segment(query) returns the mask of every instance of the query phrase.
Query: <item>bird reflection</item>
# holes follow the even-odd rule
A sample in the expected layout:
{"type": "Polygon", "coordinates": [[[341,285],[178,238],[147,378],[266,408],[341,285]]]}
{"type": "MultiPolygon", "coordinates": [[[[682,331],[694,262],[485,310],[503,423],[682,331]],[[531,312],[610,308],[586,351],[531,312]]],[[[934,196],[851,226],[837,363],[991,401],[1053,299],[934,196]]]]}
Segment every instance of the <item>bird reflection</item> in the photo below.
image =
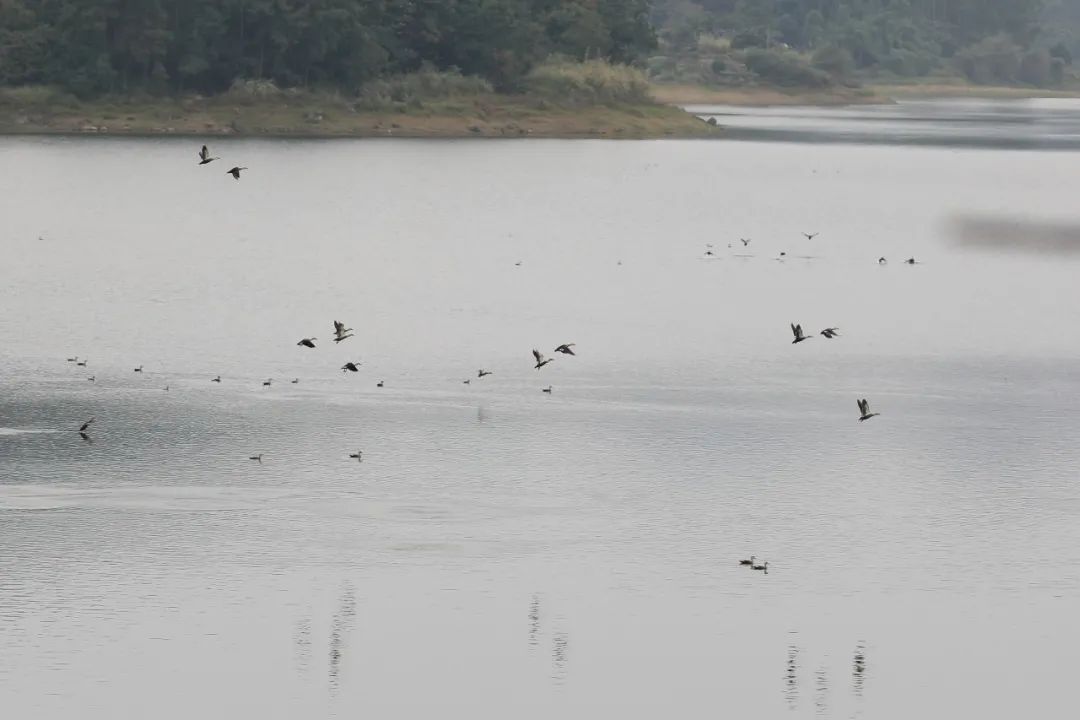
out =
{"type": "Polygon", "coordinates": [[[534,594],[530,605],[529,616],[529,645],[535,647],[537,644],[537,640],[540,629],[540,595],[534,594]]]}
{"type": "Polygon", "coordinates": [[[561,683],[566,680],[567,651],[568,645],[568,635],[562,631],[554,635],[552,655],[553,661],[553,678],[556,682],[561,683]]]}
{"type": "Polygon", "coordinates": [[[85,442],[92,445],[94,441],[93,438],[84,432],[79,432],[81,439],[85,442]]]}
{"type": "Polygon", "coordinates": [[[477,423],[483,423],[487,421],[489,416],[486,408],[482,406],[477,406],[477,423]]]}
{"type": "Polygon", "coordinates": [[[827,715],[828,711],[828,682],[826,669],[823,666],[816,671],[815,694],[815,706],[818,715],[827,715]]]}
{"type": "Polygon", "coordinates": [[[799,651],[796,646],[790,645],[788,649],[788,657],[786,665],[785,682],[785,690],[784,694],[790,710],[796,710],[798,699],[797,672],[797,660],[799,651]]]}
{"type": "Polygon", "coordinates": [[[331,620],[331,630],[329,646],[329,683],[332,691],[336,690],[339,684],[339,677],[341,665],[346,644],[346,637],[351,628],[356,609],[355,593],[351,587],[346,586],[342,595],[339,608],[331,620]]]}
{"type": "Polygon", "coordinates": [[[308,669],[310,661],[311,645],[311,619],[308,617],[304,617],[297,622],[294,636],[297,670],[301,673],[306,673],[308,669]]]}
{"type": "Polygon", "coordinates": [[[853,690],[856,697],[862,697],[866,670],[865,645],[861,642],[855,649],[852,674],[853,680],[853,690]]]}

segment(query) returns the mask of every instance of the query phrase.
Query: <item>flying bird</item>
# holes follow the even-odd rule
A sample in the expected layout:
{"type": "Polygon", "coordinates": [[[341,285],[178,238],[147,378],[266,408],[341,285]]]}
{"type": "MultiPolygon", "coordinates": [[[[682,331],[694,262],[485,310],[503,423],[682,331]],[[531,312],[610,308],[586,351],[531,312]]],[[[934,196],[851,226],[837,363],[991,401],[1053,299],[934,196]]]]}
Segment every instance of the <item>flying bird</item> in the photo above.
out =
{"type": "Polygon", "coordinates": [[[839,328],[825,328],[820,334],[828,339],[832,339],[839,336],[839,328]]]}
{"type": "Polygon", "coordinates": [[[804,232],[801,234],[809,240],[811,240],[818,236],[819,232],[809,233],[804,232]]]}
{"type": "Polygon", "coordinates": [[[547,364],[553,361],[553,359],[545,359],[543,355],[537,350],[533,348],[532,352],[534,357],[536,361],[535,369],[538,370],[547,364]]]}
{"type": "Polygon", "coordinates": [[[313,337],[311,338],[305,338],[301,340],[297,343],[297,346],[301,346],[312,349],[316,347],[315,342],[318,339],[313,337]]]}
{"type": "Polygon", "coordinates": [[[745,247],[746,247],[750,244],[751,240],[752,239],[746,238],[740,238],[740,240],[744,246],[745,247]]]}
{"type": "Polygon", "coordinates": [[[856,400],[861,415],[858,421],[862,422],[881,414],[879,413],[871,413],[868,400],[864,399],[856,400]]]}
{"type": "Polygon", "coordinates": [[[87,434],[83,432],[79,432],[80,437],[83,441],[91,444],[93,443],[93,439],[87,434]]]}
{"type": "Polygon", "coordinates": [[[260,454],[252,456],[249,457],[249,460],[258,461],[260,465],[261,463],[262,465],[262,459],[263,455],[261,452],[260,454]]]}
{"type": "Polygon", "coordinates": [[[352,328],[346,328],[343,323],[335,320],[333,321],[334,331],[334,342],[338,343],[354,335],[351,334],[352,328]]]}
{"type": "Polygon", "coordinates": [[[493,374],[491,371],[488,371],[483,369],[479,369],[478,372],[477,377],[481,379],[486,376],[493,374]]]}
{"type": "Polygon", "coordinates": [[[797,344],[806,340],[811,339],[804,335],[801,325],[792,324],[791,327],[795,339],[794,339],[792,344],[797,344]]]}
{"type": "Polygon", "coordinates": [[[886,258],[882,256],[883,257],[879,257],[878,262],[879,265],[883,265],[888,263],[887,262],[886,258]]]}
{"type": "Polygon", "coordinates": [[[755,555],[751,555],[749,559],[744,559],[739,561],[739,566],[754,566],[754,561],[757,557],[755,555]]]}
{"type": "Polygon", "coordinates": [[[221,158],[215,157],[211,157],[207,146],[203,145],[198,155],[199,155],[200,161],[199,166],[204,165],[221,158]]]}
{"type": "Polygon", "coordinates": [[[84,434],[95,420],[95,417],[93,417],[81,425],[78,431],[79,432],[84,434]]]}
{"type": "Polygon", "coordinates": [[[557,352],[568,355],[576,355],[572,349],[577,344],[573,343],[563,344],[559,346],[554,350],[557,352]]]}
{"type": "Polygon", "coordinates": [[[239,180],[241,172],[249,168],[243,167],[234,167],[225,173],[230,174],[235,178],[233,179],[239,180]]]}
{"type": "Polygon", "coordinates": [[[353,372],[355,373],[359,371],[359,363],[355,363],[350,361],[345,363],[341,368],[343,372],[353,372]]]}

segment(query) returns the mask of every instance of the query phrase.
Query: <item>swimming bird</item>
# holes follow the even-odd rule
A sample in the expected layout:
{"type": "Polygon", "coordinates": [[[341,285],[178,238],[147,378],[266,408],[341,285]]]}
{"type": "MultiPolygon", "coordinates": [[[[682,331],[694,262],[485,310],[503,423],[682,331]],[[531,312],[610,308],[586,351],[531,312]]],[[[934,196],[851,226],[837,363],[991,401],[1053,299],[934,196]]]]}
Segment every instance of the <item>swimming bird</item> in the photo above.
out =
{"type": "Polygon", "coordinates": [[[271,387],[272,385],[272,378],[268,379],[261,384],[265,387],[271,387]]]}
{"type": "Polygon", "coordinates": [[[819,232],[810,233],[802,232],[803,236],[807,238],[809,240],[811,240],[818,236],[819,232]]]}
{"type": "Polygon", "coordinates": [[[542,391],[544,393],[551,394],[553,389],[550,385],[546,388],[543,388],[542,391]]]}
{"type": "Polygon", "coordinates": [[[538,370],[547,364],[553,361],[553,359],[545,359],[543,355],[537,350],[533,348],[532,352],[536,360],[535,370],[538,370]]]}
{"type": "Polygon", "coordinates": [[[86,379],[91,382],[96,382],[96,378],[95,376],[91,376],[86,379]]]}
{"type": "Polygon", "coordinates": [[[797,344],[806,340],[811,339],[804,335],[801,325],[791,324],[791,328],[794,335],[794,339],[792,344],[797,344]]]}
{"type": "Polygon", "coordinates": [[[261,463],[262,465],[262,459],[263,455],[261,452],[260,454],[252,456],[249,457],[249,460],[258,461],[260,465],[261,463]]]}
{"type": "Polygon", "coordinates": [[[577,344],[573,343],[566,344],[559,345],[554,351],[557,352],[568,355],[576,355],[572,349],[577,344]]]}
{"type": "Polygon", "coordinates": [[[744,559],[739,561],[740,566],[754,566],[754,561],[757,557],[755,555],[751,555],[749,559],[744,559]]]}
{"type": "Polygon", "coordinates": [[[221,158],[215,157],[211,157],[207,146],[203,145],[198,155],[199,155],[200,161],[199,166],[204,165],[221,158]]]}
{"type": "Polygon", "coordinates": [[[349,458],[353,459],[357,459],[359,461],[363,460],[362,459],[362,452],[363,451],[359,450],[357,452],[349,455],[349,458]]]}
{"type": "Polygon", "coordinates": [[[67,362],[78,362],[78,356],[74,356],[76,357],[68,358],[67,357],[67,362]]]}
{"type": "Polygon", "coordinates": [[[291,384],[297,384],[299,383],[299,379],[298,378],[294,378],[291,382],[291,384]]]}
{"type": "Polygon", "coordinates": [[[768,562],[767,560],[764,564],[760,565],[752,565],[751,568],[753,570],[762,571],[767,575],[768,562]]]}
{"type": "Polygon", "coordinates": [[[355,363],[350,361],[345,363],[341,368],[343,372],[353,372],[355,373],[359,371],[359,363],[355,363]]]}
{"type": "Polygon", "coordinates": [[[354,335],[351,334],[352,328],[346,328],[342,322],[334,320],[333,322],[334,330],[334,342],[338,343],[354,335]]]}
{"type": "Polygon", "coordinates": [[[86,367],[89,361],[85,359],[81,361],[77,361],[76,364],[79,367],[86,367]]]}
{"type": "Polygon", "coordinates": [[[515,262],[515,267],[519,267],[522,265],[522,261],[519,261],[515,262]]]}
{"type": "Polygon", "coordinates": [[[225,173],[230,174],[235,178],[233,179],[239,180],[241,172],[249,168],[243,167],[234,167],[225,173]]]}
{"type": "Polygon", "coordinates": [[[377,382],[377,388],[383,388],[384,386],[384,381],[381,380],[377,382]]]}
{"type": "Polygon", "coordinates": [[[878,262],[879,265],[883,265],[888,263],[887,262],[886,258],[882,256],[883,257],[879,257],[878,262]]]}
{"type": "Polygon", "coordinates": [[[483,369],[479,369],[478,372],[477,377],[481,379],[486,376],[489,375],[494,374],[490,371],[488,371],[483,369]]]}
{"type": "Polygon", "coordinates": [[[212,383],[221,383],[221,376],[219,375],[212,379],[211,380],[212,383]]]}
{"type": "Polygon", "coordinates": [[[315,341],[318,339],[313,337],[311,338],[305,338],[298,342],[296,346],[303,346],[307,348],[315,348],[315,341]]]}
{"type": "Polygon", "coordinates": [[[471,379],[465,379],[463,382],[463,384],[470,385],[471,383],[471,379]]]}
{"type": "Polygon", "coordinates": [[[705,254],[707,256],[714,256],[714,252],[712,251],[712,247],[714,247],[710,244],[707,244],[706,247],[707,248],[705,254]]]}
{"type": "Polygon", "coordinates": [[[143,366],[141,365],[137,367],[132,370],[137,373],[142,373],[143,371],[143,366]]]}
{"type": "Polygon", "coordinates": [[[93,417],[81,425],[78,432],[83,433],[87,431],[87,430],[95,420],[97,418],[93,417]]]}
{"type": "Polygon", "coordinates": [[[827,328],[819,333],[829,339],[832,339],[839,336],[839,328],[827,328]]]}
{"type": "Polygon", "coordinates": [[[861,414],[859,421],[862,422],[876,416],[880,415],[880,413],[871,413],[868,401],[865,399],[861,399],[856,401],[861,414]]]}
{"type": "Polygon", "coordinates": [[[912,257],[905,261],[905,264],[913,265],[916,264],[916,260],[912,257]]]}
{"type": "Polygon", "coordinates": [[[167,384],[164,388],[164,391],[167,392],[171,389],[170,388],[167,384]]]}

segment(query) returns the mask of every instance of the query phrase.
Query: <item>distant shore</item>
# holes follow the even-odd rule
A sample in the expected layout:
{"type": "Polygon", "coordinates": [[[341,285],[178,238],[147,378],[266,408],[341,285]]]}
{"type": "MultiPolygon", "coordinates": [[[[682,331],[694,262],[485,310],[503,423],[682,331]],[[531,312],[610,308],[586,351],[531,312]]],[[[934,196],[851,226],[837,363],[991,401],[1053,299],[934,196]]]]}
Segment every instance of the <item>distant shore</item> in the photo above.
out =
{"type": "Polygon", "coordinates": [[[32,96],[21,98],[17,92],[8,91],[0,96],[0,134],[153,135],[332,138],[337,137],[469,138],[481,137],[594,138],[638,139],[672,137],[693,138],[720,136],[722,131],[674,105],[659,103],[564,106],[529,96],[486,95],[470,98],[459,98],[401,110],[356,109],[337,98],[303,94],[285,95],[269,99],[203,98],[172,98],[114,99],[80,102],[69,99],[59,103],[32,96]]]}

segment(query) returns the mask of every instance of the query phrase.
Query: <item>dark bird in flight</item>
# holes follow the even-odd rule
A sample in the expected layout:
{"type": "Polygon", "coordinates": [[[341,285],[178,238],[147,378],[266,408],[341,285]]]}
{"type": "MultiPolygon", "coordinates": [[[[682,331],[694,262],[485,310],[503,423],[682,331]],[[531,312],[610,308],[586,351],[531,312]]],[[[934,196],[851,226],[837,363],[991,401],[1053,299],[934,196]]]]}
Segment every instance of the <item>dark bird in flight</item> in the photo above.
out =
{"type": "Polygon", "coordinates": [[[78,431],[79,432],[84,434],[95,420],[93,416],[92,418],[81,425],[78,431]]]}
{"type": "Polygon", "coordinates": [[[491,371],[488,371],[483,369],[479,369],[478,372],[477,376],[480,380],[481,379],[486,376],[493,374],[491,371]]]}
{"type": "Polygon", "coordinates": [[[243,167],[233,167],[232,169],[228,170],[226,174],[231,174],[234,178],[239,181],[241,172],[249,168],[243,167]]]}
{"type": "Polygon", "coordinates": [[[204,165],[221,158],[215,157],[211,157],[207,146],[203,145],[199,153],[200,162],[199,165],[204,165]]]}
{"type": "Polygon", "coordinates": [[[858,421],[862,422],[876,416],[880,415],[880,413],[871,413],[868,400],[864,399],[856,400],[861,415],[858,421]]]}
{"type": "Polygon", "coordinates": [[[810,233],[802,232],[803,236],[807,238],[808,240],[812,240],[820,234],[818,232],[810,233]]]}
{"type": "Polygon", "coordinates": [[[216,383],[221,383],[221,376],[219,375],[217,376],[211,380],[211,382],[216,383]]]}
{"type": "Polygon", "coordinates": [[[744,559],[739,561],[739,566],[754,566],[754,561],[757,557],[755,555],[751,555],[749,559],[744,559]]]}
{"type": "Polygon", "coordinates": [[[334,331],[334,342],[338,343],[354,335],[350,334],[353,329],[345,327],[344,323],[335,320],[333,321],[334,331]]]}
{"type": "Polygon", "coordinates": [[[839,328],[825,328],[820,334],[828,339],[832,339],[839,336],[839,328]]]}
{"type": "Polygon", "coordinates": [[[557,352],[568,355],[576,355],[572,349],[577,344],[573,343],[566,344],[559,345],[554,351],[557,352]]]}
{"type": "Polygon", "coordinates": [[[262,465],[262,459],[263,455],[261,452],[260,454],[252,456],[249,457],[249,460],[258,461],[260,465],[261,463],[262,465]]]}
{"type": "Polygon", "coordinates": [[[272,385],[272,379],[268,379],[261,384],[265,387],[271,387],[272,385]]]}
{"type": "Polygon", "coordinates": [[[362,461],[362,452],[363,451],[359,450],[357,452],[349,455],[349,458],[353,459],[357,459],[358,461],[362,461]]]}
{"type": "Polygon", "coordinates": [[[794,335],[794,339],[792,344],[797,344],[809,339],[811,339],[804,335],[801,325],[792,324],[791,328],[794,335]]]}
{"type": "Polygon", "coordinates": [[[311,338],[305,338],[301,340],[297,343],[297,346],[301,346],[312,349],[316,347],[315,342],[318,339],[313,337],[311,338]]]}
{"type": "Polygon", "coordinates": [[[137,367],[132,371],[139,373],[142,373],[143,371],[143,366],[141,365],[137,367]]]}
{"type": "Polygon", "coordinates": [[[538,370],[547,364],[553,361],[553,359],[547,359],[537,350],[533,348],[532,352],[536,361],[535,369],[538,370]]]}
{"type": "Polygon", "coordinates": [[[763,571],[766,575],[767,573],[768,564],[768,560],[764,564],[760,565],[751,565],[751,570],[763,571]]]}
{"type": "Polygon", "coordinates": [[[359,371],[359,363],[355,363],[350,361],[345,363],[341,368],[343,372],[353,372],[355,373],[359,371]]]}
{"type": "Polygon", "coordinates": [[[878,261],[879,265],[883,265],[888,263],[885,257],[879,257],[878,261]]]}
{"type": "Polygon", "coordinates": [[[744,246],[745,247],[746,247],[750,244],[751,240],[752,239],[746,238],[740,238],[740,240],[744,246]]]}
{"type": "Polygon", "coordinates": [[[552,390],[553,390],[552,386],[549,385],[547,388],[543,388],[542,391],[543,393],[552,394],[552,390]]]}

